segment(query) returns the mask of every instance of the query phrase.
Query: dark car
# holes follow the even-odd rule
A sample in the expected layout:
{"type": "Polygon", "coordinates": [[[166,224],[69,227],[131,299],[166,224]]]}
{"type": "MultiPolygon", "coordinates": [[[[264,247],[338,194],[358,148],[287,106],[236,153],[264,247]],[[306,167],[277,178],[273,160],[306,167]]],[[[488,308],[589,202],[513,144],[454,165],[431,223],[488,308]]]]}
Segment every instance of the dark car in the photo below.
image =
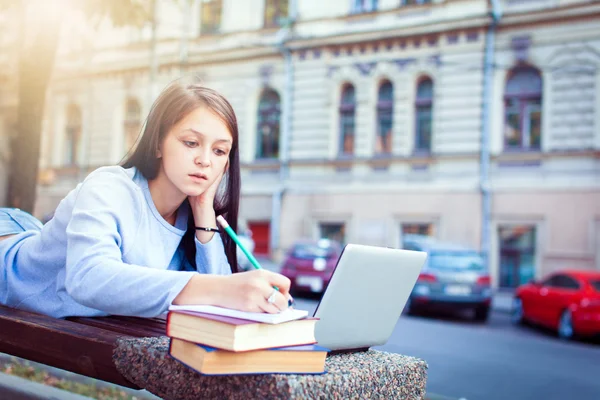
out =
{"type": "Polygon", "coordinates": [[[554,272],[539,281],[535,281],[519,286],[515,292],[512,318],[514,323],[520,323],[526,321],[535,323],[557,331],[560,338],[571,339],[577,336],[589,336],[600,335],[600,271],[584,270],[563,270],[554,272]]]}
{"type": "Polygon", "coordinates": [[[281,273],[291,280],[291,288],[295,293],[302,292],[323,293],[329,282],[332,274],[342,250],[341,245],[334,241],[326,239],[319,240],[302,240],[295,243],[288,252],[282,265],[281,273]]]}
{"type": "Polygon", "coordinates": [[[489,273],[480,254],[471,248],[439,241],[426,235],[404,235],[403,242],[404,249],[411,250],[424,251],[428,253],[428,257],[419,277],[413,289],[405,309],[410,313],[436,308],[472,309],[476,320],[483,321],[487,320],[491,303],[491,283],[489,273]]]}

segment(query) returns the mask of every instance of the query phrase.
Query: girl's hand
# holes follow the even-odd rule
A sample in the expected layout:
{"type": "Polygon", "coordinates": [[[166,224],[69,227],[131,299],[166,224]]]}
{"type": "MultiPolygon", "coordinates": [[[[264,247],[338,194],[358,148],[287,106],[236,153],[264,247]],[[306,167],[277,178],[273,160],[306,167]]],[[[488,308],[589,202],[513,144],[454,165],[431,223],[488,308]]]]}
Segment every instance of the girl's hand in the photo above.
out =
{"type": "Polygon", "coordinates": [[[197,207],[207,207],[205,206],[213,207],[214,199],[216,195],[219,185],[224,175],[225,171],[222,171],[217,178],[210,187],[205,190],[202,194],[193,197],[189,197],[190,204],[193,210],[197,209],[197,207]]]}
{"type": "Polygon", "coordinates": [[[254,270],[250,271],[238,273],[226,277],[227,281],[223,286],[223,293],[219,298],[219,302],[218,306],[251,312],[256,312],[277,313],[288,308],[288,300],[292,298],[289,294],[290,284],[290,280],[283,275],[266,270],[254,270]],[[270,303],[266,300],[274,293],[275,302],[270,303]],[[278,287],[279,291],[275,290],[274,286],[278,287]]]}
{"type": "MultiPolygon", "coordinates": [[[[220,173],[211,186],[198,196],[188,197],[194,219],[195,226],[204,227],[210,227],[217,228],[216,217],[214,209],[214,200],[220,183],[224,175],[225,170],[220,173]]],[[[210,241],[214,235],[214,232],[197,231],[196,234],[197,239],[202,243],[206,243],[210,241]]]]}
{"type": "Polygon", "coordinates": [[[250,312],[278,313],[288,308],[288,301],[292,299],[289,294],[290,280],[283,275],[265,270],[253,270],[226,276],[206,274],[195,274],[174,300],[172,304],[210,305],[250,312]],[[275,292],[274,302],[270,303],[266,300],[275,292]],[[274,290],[274,286],[278,287],[279,291],[274,290]]]}

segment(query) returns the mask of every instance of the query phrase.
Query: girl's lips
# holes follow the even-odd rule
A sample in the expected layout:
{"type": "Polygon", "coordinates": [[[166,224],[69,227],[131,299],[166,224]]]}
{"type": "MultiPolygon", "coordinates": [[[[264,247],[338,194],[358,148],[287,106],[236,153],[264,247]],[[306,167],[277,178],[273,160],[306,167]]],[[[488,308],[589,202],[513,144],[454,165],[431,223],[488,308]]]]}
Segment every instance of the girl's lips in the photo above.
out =
{"type": "Polygon", "coordinates": [[[191,174],[189,175],[192,179],[197,180],[208,180],[208,177],[206,175],[202,174],[191,174]]]}

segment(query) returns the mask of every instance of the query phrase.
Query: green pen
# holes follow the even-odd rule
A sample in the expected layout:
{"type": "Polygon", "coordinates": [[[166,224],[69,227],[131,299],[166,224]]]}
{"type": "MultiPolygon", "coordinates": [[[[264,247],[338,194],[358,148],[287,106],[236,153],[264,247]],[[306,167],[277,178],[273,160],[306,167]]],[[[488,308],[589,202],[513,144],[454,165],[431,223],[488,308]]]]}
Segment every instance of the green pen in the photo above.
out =
{"type": "MultiPolygon", "coordinates": [[[[258,261],[243,245],[240,241],[237,235],[229,225],[227,221],[221,216],[217,216],[216,220],[242,251],[246,256],[255,269],[262,269],[258,261]]],[[[293,302],[292,300],[288,300],[288,306],[292,306],[293,302]]],[[[274,286],[273,288],[278,291],[280,291],[278,287],[274,286]]]]}

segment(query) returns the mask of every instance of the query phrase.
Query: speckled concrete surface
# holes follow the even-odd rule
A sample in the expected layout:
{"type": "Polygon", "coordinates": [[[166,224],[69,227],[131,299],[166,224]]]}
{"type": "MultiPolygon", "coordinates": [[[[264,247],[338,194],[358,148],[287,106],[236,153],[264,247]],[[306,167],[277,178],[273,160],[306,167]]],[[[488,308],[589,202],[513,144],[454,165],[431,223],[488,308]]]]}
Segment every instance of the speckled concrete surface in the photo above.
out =
{"type": "Polygon", "coordinates": [[[204,376],[184,366],[168,355],[168,337],[127,339],[119,341],[113,355],[113,360],[118,370],[130,381],[164,399],[421,399],[425,397],[427,366],[425,361],[411,357],[373,350],[367,352],[329,356],[326,361],[327,373],[322,375],[254,375],[204,376]]]}

